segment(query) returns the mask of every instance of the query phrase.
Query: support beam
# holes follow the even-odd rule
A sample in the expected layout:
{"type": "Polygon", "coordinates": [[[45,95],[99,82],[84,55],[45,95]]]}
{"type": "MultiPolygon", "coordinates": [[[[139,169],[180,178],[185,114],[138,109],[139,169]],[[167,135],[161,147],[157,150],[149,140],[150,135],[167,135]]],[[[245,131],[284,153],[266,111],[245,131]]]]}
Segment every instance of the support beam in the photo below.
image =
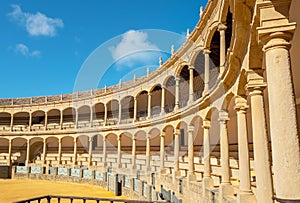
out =
{"type": "Polygon", "coordinates": [[[180,145],[179,140],[180,130],[178,129],[177,128],[174,134],[174,178],[180,174],[179,167],[179,153],[180,145]]]}
{"type": "Polygon", "coordinates": [[[11,157],[12,152],[11,154],[12,150],[12,140],[11,139],[7,140],[9,141],[8,152],[8,164],[10,167],[11,164],[11,160],[12,162],[11,157]]]}
{"type": "Polygon", "coordinates": [[[47,164],[46,161],[46,156],[47,150],[46,152],[47,148],[46,150],[47,146],[47,140],[45,137],[43,140],[43,152],[42,156],[43,164],[47,164]]]}
{"type": "Polygon", "coordinates": [[[134,100],[134,116],[133,114],[134,119],[133,119],[135,123],[137,120],[137,98],[135,95],[134,100]]]}
{"type": "Polygon", "coordinates": [[[195,68],[193,66],[189,66],[188,71],[189,69],[189,99],[188,103],[191,104],[194,100],[194,72],[195,68]]]}
{"type": "Polygon", "coordinates": [[[146,167],[148,172],[152,171],[151,170],[150,159],[151,161],[150,152],[151,148],[150,150],[150,144],[151,134],[148,133],[147,135],[146,148],[146,167]]]}
{"type": "Polygon", "coordinates": [[[59,147],[58,148],[58,164],[61,164],[61,160],[62,150],[62,140],[60,137],[58,140],[59,147]]]}
{"type": "Polygon", "coordinates": [[[73,154],[73,166],[76,166],[77,164],[77,137],[72,138],[75,139],[73,141],[74,145],[73,154]]]}
{"type": "Polygon", "coordinates": [[[136,169],[136,137],[134,136],[132,136],[132,168],[133,170],[136,169]]]}
{"type": "Polygon", "coordinates": [[[180,80],[180,76],[176,76],[175,79],[175,84],[176,82],[175,89],[175,106],[174,111],[177,111],[179,108],[180,97],[179,88],[180,80]]]}
{"type": "Polygon", "coordinates": [[[152,103],[151,105],[152,100],[151,97],[152,99],[152,94],[150,91],[148,94],[148,119],[152,118],[151,117],[151,107],[152,103]]]}
{"type": "Polygon", "coordinates": [[[188,179],[189,181],[193,181],[197,179],[196,178],[194,170],[194,126],[190,126],[192,125],[188,126],[188,163],[189,167],[188,172],[188,179]]]}
{"type": "Polygon", "coordinates": [[[121,161],[121,135],[119,135],[118,138],[118,144],[117,159],[117,167],[119,170],[122,166],[121,161]]]}
{"type": "Polygon", "coordinates": [[[226,50],[226,45],[225,34],[225,30],[227,29],[226,25],[222,24],[219,24],[218,26],[218,30],[220,33],[220,75],[222,75],[224,71],[225,67],[226,50]]]}
{"type": "Polygon", "coordinates": [[[107,145],[106,136],[103,136],[103,158],[102,163],[103,161],[103,166],[106,167],[107,165],[107,145]]]}
{"type": "Polygon", "coordinates": [[[204,79],[204,90],[202,96],[207,95],[209,91],[209,87],[210,75],[210,56],[209,58],[210,51],[207,47],[203,52],[204,52],[205,62],[204,79]]]}
{"type": "Polygon", "coordinates": [[[161,86],[162,90],[161,97],[161,113],[160,114],[161,116],[165,114],[165,89],[166,87],[165,86],[161,86]]]}
{"type": "Polygon", "coordinates": [[[161,132],[160,139],[160,172],[163,173],[165,172],[164,164],[165,160],[164,162],[165,158],[165,132],[161,132]]]}
{"type": "Polygon", "coordinates": [[[25,165],[28,166],[29,162],[29,157],[30,159],[29,155],[30,157],[30,139],[28,139],[27,142],[26,156],[25,165]]]}
{"type": "Polygon", "coordinates": [[[91,166],[92,166],[92,151],[93,137],[89,137],[89,152],[88,165],[91,166]]]}

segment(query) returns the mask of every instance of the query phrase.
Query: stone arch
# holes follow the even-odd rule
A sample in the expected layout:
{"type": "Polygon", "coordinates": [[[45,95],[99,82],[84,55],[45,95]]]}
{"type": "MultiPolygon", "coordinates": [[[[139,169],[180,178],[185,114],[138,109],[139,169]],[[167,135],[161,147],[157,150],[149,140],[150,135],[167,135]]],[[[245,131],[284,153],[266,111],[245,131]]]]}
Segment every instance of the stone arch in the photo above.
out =
{"type": "Polygon", "coordinates": [[[137,114],[136,116],[138,120],[142,120],[146,118],[148,115],[148,92],[146,90],[142,90],[144,91],[139,92],[136,97],[137,101],[137,114]]]}
{"type": "Polygon", "coordinates": [[[162,92],[162,88],[160,84],[157,84],[153,86],[150,91],[151,95],[151,116],[156,116],[160,114],[161,112],[161,105],[162,95],[163,97],[162,92]]]}
{"type": "Polygon", "coordinates": [[[164,85],[165,89],[165,107],[164,109],[166,113],[173,112],[173,111],[175,107],[175,84],[176,86],[175,77],[173,76],[169,76],[165,81],[164,85]]]}
{"type": "Polygon", "coordinates": [[[203,120],[200,115],[195,115],[197,116],[194,116],[189,125],[194,127],[194,152],[200,152],[202,151],[203,141],[204,131],[202,126],[203,124],[203,120]]]}
{"type": "Polygon", "coordinates": [[[189,67],[188,65],[184,65],[181,69],[178,75],[179,75],[180,80],[179,83],[179,107],[181,108],[187,106],[189,98],[189,88],[190,78],[189,67]]]}
{"type": "Polygon", "coordinates": [[[119,116],[119,101],[115,99],[111,99],[113,100],[108,101],[106,105],[107,107],[107,124],[109,125],[113,125],[117,124],[119,116]]]}
{"type": "Polygon", "coordinates": [[[62,111],[63,115],[63,122],[62,120],[63,125],[63,129],[68,129],[73,128],[75,127],[76,113],[76,109],[73,107],[70,107],[66,108],[62,111]]]}
{"type": "Polygon", "coordinates": [[[36,110],[38,111],[34,111],[32,114],[32,123],[30,124],[35,125],[45,125],[45,112],[41,110],[36,110]]]}
{"type": "Polygon", "coordinates": [[[91,111],[91,107],[87,105],[82,105],[84,106],[79,107],[77,111],[78,111],[78,122],[90,122],[91,118],[90,119],[91,111]]]}
{"type": "Polygon", "coordinates": [[[27,139],[23,137],[16,137],[12,139],[12,154],[14,158],[13,162],[18,165],[25,165],[26,156],[27,144],[27,139]]]}
{"type": "Polygon", "coordinates": [[[100,102],[101,103],[98,103],[94,104],[92,108],[93,112],[93,123],[92,125],[96,127],[102,126],[104,124],[105,114],[105,104],[100,102]]]}
{"type": "Polygon", "coordinates": [[[24,111],[16,113],[12,116],[14,117],[13,122],[13,130],[16,131],[26,131],[29,125],[29,113],[24,111]]]}
{"type": "Polygon", "coordinates": [[[61,111],[58,109],[52,109],[47,112],[47,126],[48,124],[47,128],[50,129],[55,128],[56,125],[57,129],[60,124],[61,116],[61,111]]]}
{"type": "Polygon", "coordinates": [[[144,130],[141,130],[137,131],[134,135],[134,136],[136,139],[136,148],[137,154],[145,154],[146,152],[146,146],[147,134],[144,130]]]}
{"type": "Polygon", "coordinates": [[[165,135],[165,149],[166,153],[172,154],[174,150],[174,133],[175,129],[174,129],[173,125],[169,124],[165,126],[164,127],[162,131],[165,135]]]}
{"type": "Polygon", "coordinates": [[[175,133],[179,133],[179,144],[180,148],[184,148],[184,147],[186,148],[188,144],[188,124],[184,121],[180,121],[176,126],[176,130],[177,132],[175,133]]]}
{"type": "Polygon", "coordinates": [[[132,120],[134,117],[134,97],[132,96],[125,96],[125,97],[121,99],[121,117],[122,123],[127,122],[132,122],[132,120]]]}
{"type": "Polygon", "coordinates": [[[157,128],[152,128],[148,133],[149,136],[150,134],[150,139],[151,153],[155,152],[159,152],[160,150],[160,140],[161,130],[157,128]]]}
{"type": "Polygon", "coordinates": [[[131,154],[132,150],[132,141],[133,137],[132,137],[133,135],[132,134],[127,132],[124,132],[119,135],[119,136],[121,140],[121,151],[122,153],[126,153],[131,154]]]}
{"type": "Polygon", "coordinates": [[[61,138],[62,154],[72,154],[74,151],[74,137],[68,135],[66,136],[65,136],[61,138]]]}
{"type": "Polygon", "coordinates": [[[11,114],[7,112],[1,112],[0,115],[0,130],[6,131],[10,130],[11,122],[11,114]]]}
{"type": "Polygon", "coordinates": [[[89,143],[89,136],[87,135],[81,135],[77,136],[77,154],[81,154],[88,153],[89,143]]]}
{"type": "Polygon", "coordinates": [[[43,151],[43,138],[39,137],[34,137],[30,139],[29,162],[29,163],[33,163],[37,160],[41,160],[41,158],[43,151]]]}
{"type": "Polygon", "coordinates": [[[53,154],[58,154],[59,138],[54,136],[49,136],[51,137],[47,137],[45,141],[47,145],[47,156],[53,154]]]}
{"type": "Polygon", "coordinates": [[[117,154],[115,153],[117,153],[118,143],[118,138],[117,134],[113,133],[110,133],[106,135],[107,145],[106,143],[107,147],[107,150],[108,154],[111,153],[117,154]]]}

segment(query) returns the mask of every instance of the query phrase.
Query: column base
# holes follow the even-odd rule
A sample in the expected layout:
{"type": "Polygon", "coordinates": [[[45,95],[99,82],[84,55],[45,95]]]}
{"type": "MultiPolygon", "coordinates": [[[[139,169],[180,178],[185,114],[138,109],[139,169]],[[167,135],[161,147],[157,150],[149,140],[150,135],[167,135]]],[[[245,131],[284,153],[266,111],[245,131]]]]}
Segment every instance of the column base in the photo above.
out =
{"type": "Polygon", "coordinates": [[[213,188],[214,185],[213,180],[211,177],[204,177],[202,183],[202,195],[204,200],[207,199],[209,199],[209,193],[207,189],[209,189],[213,188]]]}
{"type": "Polygon", "coordinates": [[[194,172],[188,172],[187,175],[188,182],[192,181],[196,181],[197,180],[196,176],[194,172]]]}
{"type": "Polygon", "coordinates": [[[256,199],[253,193],[239,193],[237,196],[237,203],[255,203],[256,201],[256,199]]]}
{"type": "Polygon", "coordinates": [[[219,201],[220,203],[224,202],[224,198],[222,197],[233,195],[234,193],[234,191],[232,185],[229,183],[221,183],[221,185],[219,187],[219,201]]]}

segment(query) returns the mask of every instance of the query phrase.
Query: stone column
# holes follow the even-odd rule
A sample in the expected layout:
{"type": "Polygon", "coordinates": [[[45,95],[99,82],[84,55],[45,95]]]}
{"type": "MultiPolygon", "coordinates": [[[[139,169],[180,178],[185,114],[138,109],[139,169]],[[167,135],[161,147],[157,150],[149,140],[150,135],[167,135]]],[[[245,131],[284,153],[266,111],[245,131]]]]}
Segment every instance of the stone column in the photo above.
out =
{"type": "Polygon", "coordinates": [[[106,136],[103,136],[103,158],[102,162],[103,162],[105,168],[107,165],[107,149],[106,136]]]}
{"type": "Polygon", "coordinates": [[[78,119],[79,117],[78,110],[76,107],[75,114],[75,128],[78,128],[78,119]]]}
{"type": "Polygon", "coordinates": [[[210,154],[210,136],[209,138],[210,121],[208,120],[204,120],[203,123],[204,132],[203,145],[203,150],[204,168],[204,173],[202,190],[203,198],[206,199],[207,199],[209,195],[207,191],[207,189],[212,188],[213,186],[213,181],[211,177],[211,173],[210,154]]]}
{"type": "Polygon", "coordinates": [[[104,127],[107,123],[107,103],[105,103],[104,106],[104,127]]]}
{"type": "Polygon", "coordinates": [[[93,115],[93,109],[91,105],[90,110],[90,126],[92,129],[93,125],[93,117],[94,113],[93,115]]]}
{"type": "Polygon", "coordinates": [[[46,131],[47,130],[48,120],[48,112],[45,112],[45,124],[44,122],[45,127],[44,130],[46,131]]]}
{"type": "Polygon", "coordinates": [[[207,47],[206,49],[204,49],[205,64],[204,77],[204,88],[203,95],[209,94],[208,93],[209,89],[210,73],[210,56],[209,58],[210,51],[207,47]]]}
{"type": "Polygon", "coordinates": [[[152,118],[151,117],[151,99],[152,95],[150,91],[148,94],[148,119],[152,118]]]}
{"type": "Polygon", "coordinates": [[[63,111],[61,109],[60,114],[60,129],[64,128],[63,127],[63,111]]]}
{"type": "Polygon", "coordinates": [[[73,166],[76,166],[77,164],[77,137],[74,137],[73,144],[74,142],[73,156],[73,166]]]}
{"type": "MultiPolygon", "coordinates": [[[[296,199],[300,201],[300,153],[299,136],[297,126],[297,120],[295,99],[289,50],[291,46],[290,41],[293,37],[294,32],[296,28],[296,23],[288,23],[288,18],[286,23],[282,23],[285,21],[272,22],[274,26],[268,27],[262,27],[258,28],[258,34],[262,44],[264,53],[267,79],[269,104],[270,124],[270,131],[272,148],[274,177],[274,189],[276,192],[276,198],[289,200],[292,199],[296,199]]],[[[277,5],[270,3],[275,11],[276,9],[276,16],[285,12],[287,17],[289,14],[288,10],[282,11],[278,9],[287,8],[289,3],[285,1],[278,1],[277,5]]],[[[261,12],[268,13],[267,8],[262,8],[261,12]]]]}
{"type": "MultiPolygon", "coordinates": [[[[256,184],[257,188],[256,192],[256,196],[257,202],[271,203],[272,202],[273,191],[271,174],[270,165],[269,153],[267,132],[266,125],[265,113],[263,97],[263,90],[266,86],[263,79],[260,75],[262,75],[262,71],[259,76],[255,71],[249,71],[247,80],[248,80],[247,88],[249,92],[251,106],[252,124],[253,137],[254,157],[255,162],[256,184]]],[[[258,72],[263,70],[255,70],[258,72]]]]}
{"type": "Polygon", "coordinates": [[[150,149],[151,151],[150,146],[150,142],[151,134],[149,134],[147,135],[146,148],[146,167],[148,172],[151,171],[150,160],[151,160],[150,153],[150,149]]]}
{"type": "Polygon", "coordinates": [[[175,106],[174,111],[178,110],[179,108],[180,97],[179,88],[180,80],[180,76],[176,76],[175,79],[176,84],[175,87],[175,106]]]}
{"type": "Polygon", "coordinates": [[[8,152],[8,164],[10,167],[11,163],[11,156],[12,152],[11,154],[12,150],[12,140],[11,139],[7,140],[9,141],[8,152]]]}
{"type": "Polygon", "coordinates": [[[89,166],[92,166],[92,151],[93,137],[89,137],[89,156],[88,163],[89,161],[89,166]]]}
{"type": "Polygon", "coordinates": [[[134,136],[132,136],[132,169],[136,169],[136,137],[134,136]]]}
{"type": "Polygon", "coordinates": [[[137,98],[135,95],[134,100],[134,116],[133,114],[134,118],[134,121],[137,121],[137,98]]]}
{"type": "Polygon", "coordinates": [[[189,167],[188,172],[188,177],[189,181],[197,180],[196,179],[196,178],[194,170],[194,126],[190,126],[192,125],[188,126],[188,158],[189,164],[188,162],[189,167]]]}
{"type": "Polygon", "coordinates": [[[10,130],[13,131],[14,115],[12,112],[11,117],[10,130]]]}
{"type": "Polygon", "coordinates": [[[188,71],[189,69],[189,99],[188,103],[191,104],[194,100],[194,68],[193,66],[189,66],[188,71]]]}
{"type": "Polygon", "coordinates": [[[60,137],[58,140],[59,147],[58,148],[58,164],[61,164],[62,148],[62,141],[60,137]]]}
{"type": "Polygon", "coordinates": [[[180,131],[181,130],[177,129],[174,134],[174,178],[179,175],[180,175],[179,166],[179,156],[180,146],[179,139],[180,131]]]}
{"type": "Polygon", "coordinates": [[[29,157],[30,159],[29,155],[30,157],[30,141],[28,138],[27,142],[27,146],[26,155],[25,165],[28,166],[29,162],[29,157]]]}
{"type": "Polygon", "coordinates": [[[121,135],[119,135],[118,138],[118,144],[117,159],[117,166],[119,170],[122,166],[121,161],[121,135]]]}
{"type": "Polygon", "coordinates": [[[226,50],[225,32],[225,30],[228,28],[223,24],[219,24],[218,26],[218,30],[220,33],[220,75],[222,75],[224,71],[225,66],[226,50]]]}
{"type": "Polygon", "coordinates": [[[28,131],[31,131],[32,121],[32,113],[30,111],[29,116],[29,122],[28,131]]]}
{"type": "Polygon", "coordinates": [[[121,124],[122,118],[122,107],[120,99],[119,101],[119,112],[118,119],[118,123],[121,124]]]}
{"type": "Polygon", "coordinates": [[[45,137],[43,140],[43,155],[42,153],[43,158],[42,156],[43,164],[46,164],[46,155],[47,151],[46,153],[47,148],[46,150],[47,145],[47,141],[45,137]]]}
{"type": "Polygon", "coordinates": [[[219,113],[220,133],[220,144],[221,162],[222,176],[221,180],[221,184],[227,185],[230,184],[230,177],[229,154],[229,143],[228,139],[227,122],[229,120],[228,116],[228,112],[225,110],[221,110],[219,113]]]}
{"type": "Polygon", "coordinates": [[[165,150],[165,132],[162,132],[160,136],[160,172],[163,173],[165,172],[164,167],[165,150]]]}
{"type": "Polygon", "coordinates": [[[235,99],[235,109],[237,112],[237,125],[238,141],[239,173],[239,180],[240,182],[239,187],[240,191],[238,194],[238,202],[244,202],[250,199],[254,198],[253,194],[251,190],[250,169],[249,151],[248,140],[247,129],[246,112],[248,107],[246,99],[238,95],[235,99]]]}
{"type": "Polygon", "coordinates": [[[161,114],[159,115],[164,115],[165,113],[165,86],[160,87],[162,88],[161,99],[161,114]]]}

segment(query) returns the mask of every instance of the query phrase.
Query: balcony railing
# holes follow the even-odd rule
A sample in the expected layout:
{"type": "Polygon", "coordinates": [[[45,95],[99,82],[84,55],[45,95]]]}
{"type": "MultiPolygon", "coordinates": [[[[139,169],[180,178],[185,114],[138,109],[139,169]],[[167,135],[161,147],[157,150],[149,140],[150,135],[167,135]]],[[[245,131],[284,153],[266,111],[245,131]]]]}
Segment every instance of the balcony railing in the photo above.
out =
{"type": "Polygon", "coordinates": [[[58,203],[62,202],[60,201],[63,200],[70,200],[70,203],[71,203],[75,200],[82,200],[83,203],[94,201],[96,203],[106,202],[115,203],[164,203],[167,201],[153,201],[135,200],[128,200],[120,199],[102,198],[83,197],[69,196],[60,196],[48,195],[46,196],[37,197],[33,198],[24,200],[13,202],[14,203],[29,203],[38,201],[36,202],[40,203],[42,200],[46,200],[48,202],[46,203],[51,203],[52,200],[57,200],[58,203]]]}

